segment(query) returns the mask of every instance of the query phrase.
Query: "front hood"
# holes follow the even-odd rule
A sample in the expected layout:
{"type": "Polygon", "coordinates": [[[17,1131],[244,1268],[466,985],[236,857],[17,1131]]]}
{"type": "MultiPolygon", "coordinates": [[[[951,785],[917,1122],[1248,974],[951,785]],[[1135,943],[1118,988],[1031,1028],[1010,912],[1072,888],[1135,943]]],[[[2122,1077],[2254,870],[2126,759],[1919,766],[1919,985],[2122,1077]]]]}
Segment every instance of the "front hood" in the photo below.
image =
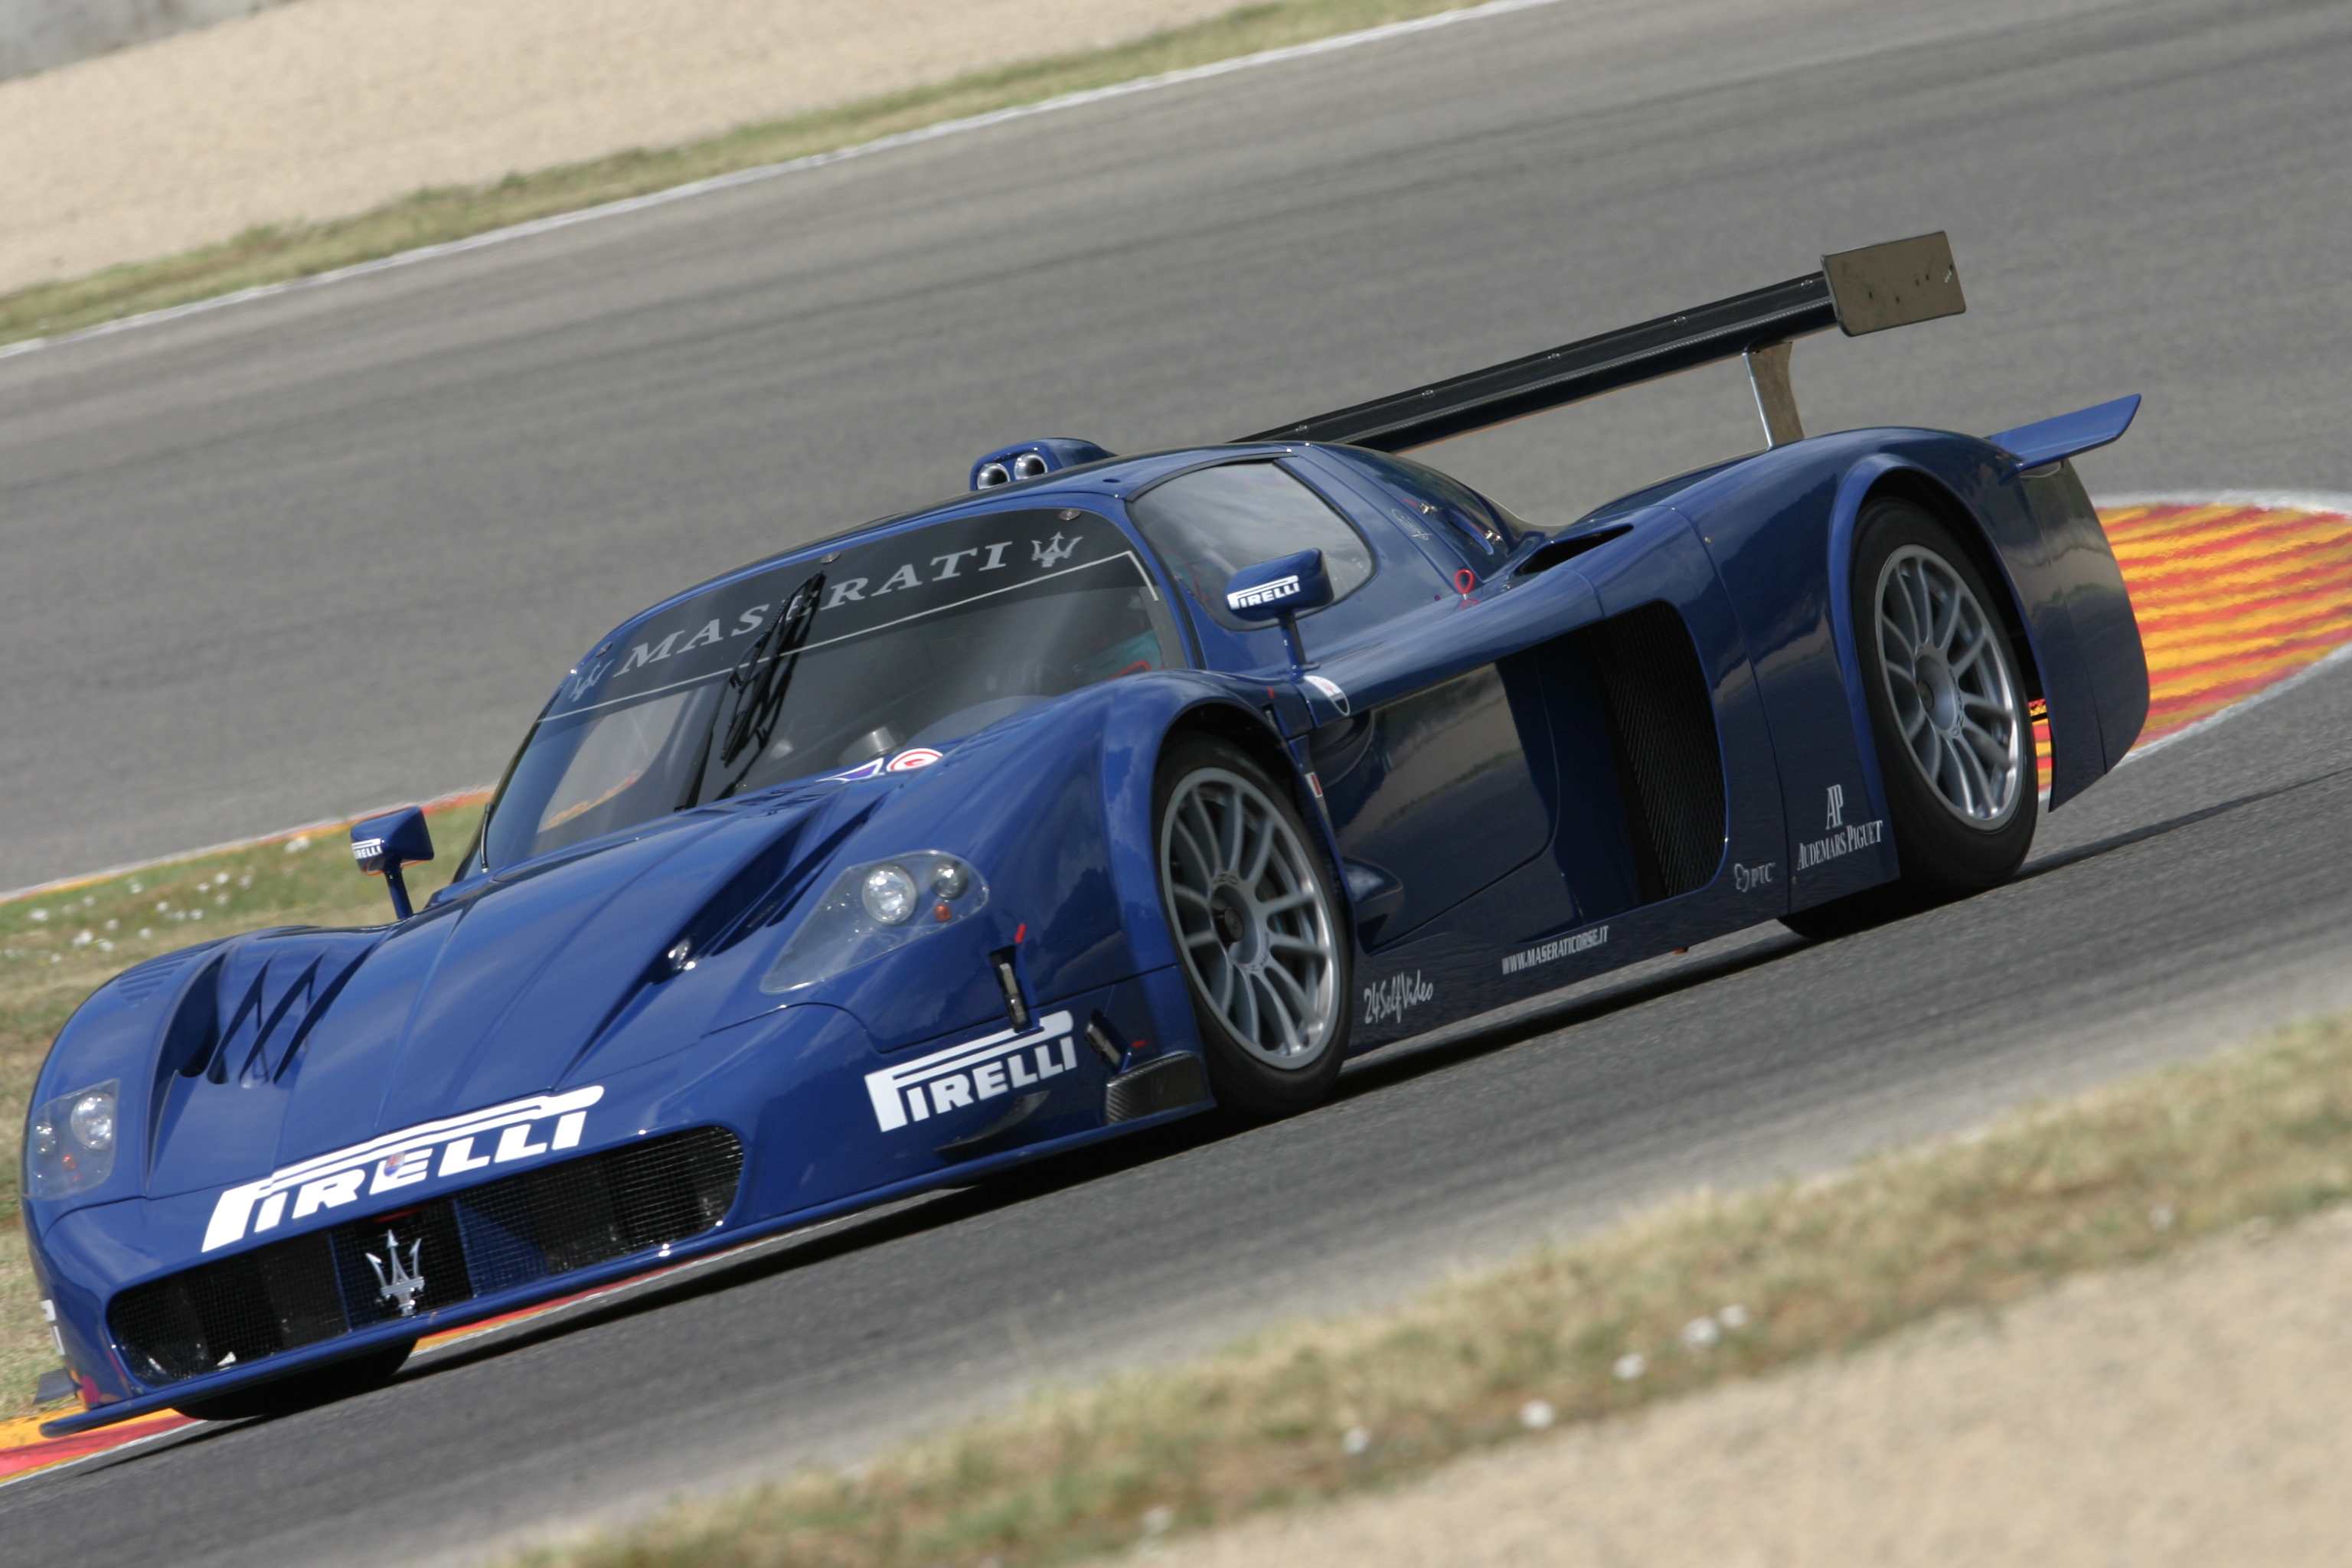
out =
{"type": "Polygon", "coordinates": [[[803,832],[841,795],[747,810],[688,814],[650,825],[630,840],[558,857],[488,879],[397,926],[365,931],[271,931],[222,944],[182,991],[166,1032],[149,1110],[148,1196],[162,1197],[240,1182],[384,1132],[546,1093],[598,1068],[615,1034],[627,1033],[632,1060],[646,1059],[647,1026],[673,1049],[722,1022],[737,989],[715,973],[673,986],[661,955],[682,935],[709,925],[715,905],[771,893],[828,834],[803,832]],[[649,1016],[638,996],[653,985],[685,994],[649,1016]],[[613,1027],[626,1010],[630,1029],[613,1027]]]}

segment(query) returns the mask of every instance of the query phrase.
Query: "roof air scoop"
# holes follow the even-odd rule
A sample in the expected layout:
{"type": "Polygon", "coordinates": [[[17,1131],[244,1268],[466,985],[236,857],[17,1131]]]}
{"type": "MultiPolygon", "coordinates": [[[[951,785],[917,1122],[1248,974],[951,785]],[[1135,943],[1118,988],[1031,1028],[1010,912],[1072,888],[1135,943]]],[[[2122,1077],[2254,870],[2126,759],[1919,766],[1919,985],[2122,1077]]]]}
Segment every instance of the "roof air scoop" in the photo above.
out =
{"type": "Polygon", "coordinates": [[[1049,437],[1032,440],[998,449],[982,457],[972,467],[970,486],[975,492],[1039,479],[1063,469],[1108,459],[1116,455],[1091,442],[1072,438],[1049,437]]]}

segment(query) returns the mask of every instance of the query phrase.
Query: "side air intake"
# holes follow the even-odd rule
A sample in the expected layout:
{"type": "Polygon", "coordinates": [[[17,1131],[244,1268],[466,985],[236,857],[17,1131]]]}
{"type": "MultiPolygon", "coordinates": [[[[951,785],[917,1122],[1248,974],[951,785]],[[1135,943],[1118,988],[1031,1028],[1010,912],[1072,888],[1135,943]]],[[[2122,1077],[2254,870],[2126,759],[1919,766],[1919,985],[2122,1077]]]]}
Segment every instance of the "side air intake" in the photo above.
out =
{"type": "Polygon", "coordinates": [[[1651,603],[1601,623],[1581,633],[1601,682],[1643,903],[1696,890],[1713,879],[1724,851],[1727,805],[1719,745],[1706,678],[1691,638],[1678,613],[1664,603],[1651,603]]]}

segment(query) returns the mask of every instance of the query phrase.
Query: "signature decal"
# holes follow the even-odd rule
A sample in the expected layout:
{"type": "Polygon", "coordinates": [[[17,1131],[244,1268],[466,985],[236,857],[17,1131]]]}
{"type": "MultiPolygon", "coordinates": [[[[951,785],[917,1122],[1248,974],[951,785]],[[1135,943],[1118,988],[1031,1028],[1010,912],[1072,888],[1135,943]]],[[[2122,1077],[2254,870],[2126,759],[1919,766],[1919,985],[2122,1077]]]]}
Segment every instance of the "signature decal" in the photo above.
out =
{"type": "Polygon", "coordinates": [[[1402,1016],[1411,1007],[1432,1000],[1435,987],[1423,980],[1420,970],[1409,975],[1399,974],[1364,989],[1365,1023],[1373,1024],[1402,1016]]]}
{"type": "Polygon", "coordinates": [[[294,1220],[371,1196],[498,1165],[521,1163],[581,1143],[587,1112],[604,1094],[601,1085],[561,1094],[541,1095],[412,1127],[278,1169],[266,1178],[227,1189],[217,1199],[200,1250],[208,1252],[276,1227],[288,1217],[289,1202],[294,1220]]]}
{"type": "Polygon", "coordinates": [[[865,1082],[880,1131],[890,1131],[950,1110],[1001,1096],[1075,1069],[1077,1064],[1070,1013],[1062,1011],[1044,1016],[1032,1029],[1001,1031],[865,1075],[865,1082]]]}

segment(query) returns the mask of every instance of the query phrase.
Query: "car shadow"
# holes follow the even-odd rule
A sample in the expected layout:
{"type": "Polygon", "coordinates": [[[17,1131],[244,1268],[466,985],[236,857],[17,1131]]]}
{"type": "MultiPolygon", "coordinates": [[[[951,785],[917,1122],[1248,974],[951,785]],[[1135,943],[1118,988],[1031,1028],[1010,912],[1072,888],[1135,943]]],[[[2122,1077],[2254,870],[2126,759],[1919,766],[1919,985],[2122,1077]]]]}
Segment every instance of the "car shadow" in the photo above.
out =
{"type": "Polygon", "coordinates": [[[2352,768],[2336,768],[2293,782],[2253,792],[2158,821],[2106,836],[2028,862],[2007,886],[2028,883],[2045,875],[2239,811],[2248,806],[2286,797],[2307,789],[2352,777],[2352,768]]]}
{"type": "MultiPolygon", "coordinates": [[[[771,1279],[898,1241],[915,1238],[988,1214],[1088,1184],[1263,1129],[1213,1111],[994,1173],[964,1187],[943,1190],[781,1238],[747,1257],[708,1266],[689,1278],[646,1287],[621,1300],[563,1312],[543,1323],[528,1323],[494,1334],[478,1345],[457,1345],[403,1372],[401,1382],[433,1376],[577,1331],[771,1279]]],[[[1541,999],[1398,1043],[1349,1064],[1326,1106],[1338,1105],[1498,1052],[1535,1037],[1755,968],[1810,944],[1792,933],[1751,943],[1732,952],[1552,1005],[1541,999]]]]}

